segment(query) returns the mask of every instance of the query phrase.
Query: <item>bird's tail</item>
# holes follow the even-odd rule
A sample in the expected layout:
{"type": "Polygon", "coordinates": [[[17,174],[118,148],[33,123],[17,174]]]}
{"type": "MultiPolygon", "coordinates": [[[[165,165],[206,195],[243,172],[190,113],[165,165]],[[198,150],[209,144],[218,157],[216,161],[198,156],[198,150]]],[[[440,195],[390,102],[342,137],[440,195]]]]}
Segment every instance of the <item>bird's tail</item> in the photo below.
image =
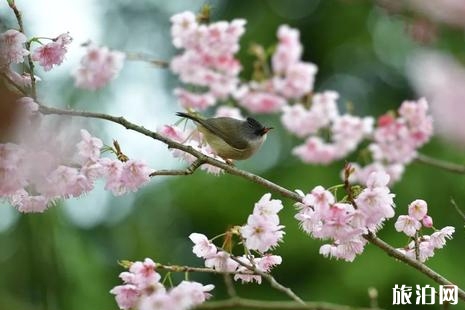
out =
{"type": "Polygon", "coordinates": [[[181,112],[176,112],[176,115],[182,117],[190,119],[196,122],[199,122],[199,118],[193,115],[187,113],[181,112]]]}

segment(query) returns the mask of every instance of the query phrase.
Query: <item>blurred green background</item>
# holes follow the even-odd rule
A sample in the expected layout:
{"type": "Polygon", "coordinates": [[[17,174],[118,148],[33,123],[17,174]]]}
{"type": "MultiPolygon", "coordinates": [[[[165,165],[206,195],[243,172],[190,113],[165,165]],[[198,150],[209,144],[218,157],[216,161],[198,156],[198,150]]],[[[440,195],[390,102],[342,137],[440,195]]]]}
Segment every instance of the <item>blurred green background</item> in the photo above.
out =
{"type": "MultiPolygon", "coordinates": [[[[139,260],[148,257],[165,264],[201,266],[203,262],[191,253],[190,232],[200,232],[212,237],[225,231],[228,227],[245,223],[253,205],[268,190],[237,177],[226,175],[216,177],[199,171],[189,177],[159,177],[137,193],[120,198],[109,196],[100,189],[84,198],[61,203],[42,214],[19,214],[7,205],[0,206],[0,309],[30,310],[41,309],[118,309],[113,297],[107,292],[114,286],[120,284],[118,259],[139,260]]],[[[254,1],[213,1],[213,20],[243,18],[247,19],[247,31],[241,41],[240,57],[244,66],[243,77],[249,77],[252,59],[246,49],[252,41],[271,47],[276,41],[276,30],[281,23],[300,29],[305,60],[315,63],[319,69],[315,86],[316,90],[337,90],[341,96],[341,108],[351,101],[356,115],[378,115],[395,108],[404,100],[418,98],[405,75],[405,63],[418,48],[433,48],[454,54],[460,59],[464,58],[464,34],[462,29],[438,23],[432,23],[433,40],[417,37],[409,28],[421,16],[411,11],[390,7],[389,1],[375,2],[350,0],[308,1],[254,1]]],[[[280,214],[286,233],[284,241],[274,252],[283,257],[283,263],[272,272],[276,278],[306,300],[330,302],[358,306],[369,306],[368,287],[378,289],[380,306],[387,309],[411,309],[412,306],[392,306],[392,289],[395,284],[439,286],[426,277],[371,245],[352,263],[330,260],[317,253],[322,242],[311,239],[299,230],[291,200],[282,199],[285,207],[280,214]]],[[[171,73],[143,63],[127,62],[120,78],[105,89],[94,93],[73,89],[68,66],[49,75],[39,72],[43,80],[38,92],[51,105],[120,114],[151,129],[165,123],[175,123],[174,111],[179,109],[170,91],[179,83],[171,73]]],[[[119,50],[145,52],[161,59],[168,59],[177,52],[171,46],[169,34],[169,16],[185,10],[198,11],[203,1],[169,1],[89,0],[73,15],[83,28],[97,27],[94,33],[84,33],[81,41],[75,39],[74,49],[87,38],[119,50]]],[[[408,168],[402,180],[393,187],[398,214],[405,214],[408,203],[417,198],[427,200],[436,228],[451,225],[457,229],[453,239],[429,261],[428,265],[461,287],[465,287],[464,252],[464,223],[450,203],[451,196],[459,206],[465,207],[465,177],[413,162],[408,168]]],[[[329,186],[339,183],[343,161],[326,166],[305,165],[290,155],[290,150],[301,142],[284,131],[277,115],[257,117],[277,128],[258,155],[237,165],[290,189],[310,190],[317,185],[329,186]]],[[[108,143],[114,138],[118,139],[129,156],[146,160],[157,168],[183,166],[171,159],[164,145],[99,121],[91,121],[90,130],[108,143]]],[[[421,152],[428,155],[460,163],[465,162],[464,145],[447,143],[436,136],[421,152]]],[[[23,10],[29,35],[39,35],[32,27],[60,13],[57,7],[49,6],[49,16],[27,1],[18,1],[18,6],[23,10]]],[[[286,300],[287,296],[273,290],[266,284],[237,284],[238,295],[248,298],[286,300]]],[[[190,279],[215,284],[214,300],[228,297],[221,277],[203,274],[192,274],[190,279]]],[[[406,244],[406,238],[394,231],[392,219],[378,235],[397,248],[406,244]]],[[[11,13],[3,0],[0,13],[2,31],[15,26],[11,13]]],[[[68,29],[54,29],[51,37],[68,29]]],[[[425,307],[425,309],[439,309],[438,305],[425,307]]],[[[174,275],[174,279],[182,279],[184,275],[174,275]]]]}

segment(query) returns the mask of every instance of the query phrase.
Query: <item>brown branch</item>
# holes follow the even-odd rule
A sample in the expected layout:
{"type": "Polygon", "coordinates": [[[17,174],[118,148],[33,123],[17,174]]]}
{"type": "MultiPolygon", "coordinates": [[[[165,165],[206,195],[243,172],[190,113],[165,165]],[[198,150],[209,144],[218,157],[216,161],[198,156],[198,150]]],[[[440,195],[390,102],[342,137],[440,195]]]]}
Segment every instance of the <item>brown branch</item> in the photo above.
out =
{"type": "Polygon", "coordinates": [[[301,201],[301,197],[296,193],[263,178],[259,176],[237,168],[233,166],[210,157],[198,151],[193,148],[174,141],[163,136],[157,133],[135,124],[128,121],[123,117],[116,117],[101,113],[97,113],[81,111],[65,110],[40,105],[39,110],[42,114],[48,115],[46,114],[65,115],[92,118],[102,119],[119,124],[129,130],[132,130],[162,142],[170,148],[178,149],[193,155],[201,161],[223,169],[225,171],[230,174],[238,176],[263,186],[286,197],[296,201],[301,201]]]}
{"type": "Polygon", "coordinates": [[[304,304],[306,303],[289,288],[284,286],[277,281],[271,274],[267,273],[264,272],[258,269],[254,266],[250,264],[245,263],[237,257],[231,255],[230,258],[235,261],[242,266],[250,270],[255,274],[259,275],[269,282],[272,288],[273,288],[286,294],[287,295],[296,302],[300,304],[304,304]]]}
{"type": "Polygon", "coordinates": [[[186,175],[190,175],[194,173],[196,169],[198,169],[203,163],[204,165],[204,161],[200,159],[196,159],[188,168],[179,170],[158,170],[153,172],[149,175],[150,177],[159,176],[167,176],[186,175]]]}
{"type": "Polygon", "coordinates": [[[263,310],[267,309],[282,310],[298,310],[302,309],[311,310],[381,310],[383,309],[370,307],[370,308],[355,307],[343,305],[339,305],[325,302],[307,302],[302,304],[291,301],[277,301],[259,300],[240,298],[236,297],[220,301],[210,301],[196,307],[195,309],[233,309],[240,307],[240,308],[257,309],[263,310]]]}
{"type": "Polygon", "coordinates": [[[452,163],[446,161],[433,158],[423,154],[418,154],[415,160],[419,163],[425,164],[431,166],[445,170],[451,172],[461,174],[465,174],[465,165],[463,165],[452,163]]]}
{"type": "MultiPolygon", "coordinates": [[[[364,235],[364,238],[385,252],[390,256],[395,258],[403,262],[424,274],[439,284],[446,285],[456,285],[428,267],[424,264],[403,254],[382,240],[377,237],[372,233],[367,233],[369,234],[364,235]]],[[[460,299],[465,301],[465,291],[459,288],[458,289],[458,296],[460,299]]]]}
{"type": "MultiPolygon", "coordinates": [[[[130,130],[135,131],[159,141],[165,143],[168,147],[178,149],[193,155],[205,163],[221,168],[225,171],[230,174],[239,176],[247,180],[258,184],[270,190],[295,201],[300,202],[301,198],[298,194],[252,173],[247,172],[230,165],[214,159],[190,147],[169,139],[157,133],[127,121],[125,118],[112,116],[106,114],[80,111],[64,110],[40,105],[39,111],[44,114],[50,114],[76,116],[82,117],[102,119],[110,121],[121,125],[130,130]]],[[[439,284],[452,284],[452,282],[443,277],[422,263],[412,259],[401,253],[391,246],[372,234],[368,234],[363,237],[367,240],[381,249],[390,255],[411,266],[424,274],[439,284]]],[[[273,283],[274,278],[268,274],[262,273],[264,278],[273,283]]],[[[465,301],[465,292],[459,288],[459,298],[465,301]]]]}
{"type": "MultiPolygon", "coordinates": [[[[27,41],[25,45],[27,50],[29,51],[29,55],[27,56],[29,68],[29,72],[31,80],[31,95],[33,99],[37,99],[36,92],[36,82],[34,72],[34,66],[31,53],[30,51],[31,43],[30,41],[27,41]]],[[[8,3],[10,7],[13,11],[18,23],[19,27],[19,31],[24,34],[25,34],[23,21],[22,19],[22,15],[18,8],[17,7],[14,0],[12,1],[8,1],[8,3]]]]}

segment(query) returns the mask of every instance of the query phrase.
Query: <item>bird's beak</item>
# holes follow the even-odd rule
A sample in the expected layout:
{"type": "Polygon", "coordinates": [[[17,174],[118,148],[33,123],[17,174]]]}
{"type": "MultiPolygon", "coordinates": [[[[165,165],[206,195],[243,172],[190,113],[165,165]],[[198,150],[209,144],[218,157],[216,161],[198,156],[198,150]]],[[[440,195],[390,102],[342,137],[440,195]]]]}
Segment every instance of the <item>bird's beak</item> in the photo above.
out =
{"type": "Polygon", "coordinates": [[[267,133],[272,129],[275,129],[272,127],[265,127],[263,130],[263,135],[265,135],[267,133]]]}

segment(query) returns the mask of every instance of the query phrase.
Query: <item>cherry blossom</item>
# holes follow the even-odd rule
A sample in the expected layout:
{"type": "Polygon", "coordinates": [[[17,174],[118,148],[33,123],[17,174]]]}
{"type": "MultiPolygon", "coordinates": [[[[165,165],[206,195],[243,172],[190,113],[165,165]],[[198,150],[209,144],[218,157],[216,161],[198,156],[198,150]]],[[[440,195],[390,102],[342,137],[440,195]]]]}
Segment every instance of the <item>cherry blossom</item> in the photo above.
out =
{"type": "Polygon", "coordinates": [[[27,37],[22,33],[14,29],[10,29],[0,34],[0,69],[3,69],[3,67],[8,67],[10,64],[21,63],[24,61],[25,56],[29,55],[29,52],[24,48],[24,44],[27,40],[27,37]]]}
{"type": "Polygon", "coordinates": [[[117,51],[111,51],[106,47],[98,47],[93,45],[89,45],[85,56],[81,59],[80,66],[74,73],[75,82],[75,86],[82,89],[95,90],[99,89],[105,86],[113,79],[117,77],[122,68],[125,57],[124,53],[117,51]]]}
{"type": "Polygon", "coordinates": [[[67,53],[67,46],[71,43],[72,39],[67,32],[59,36],[51,42],[44,45],[35,49],[32,54],[32,59],[39,62],[39,64],[43,67],[46,72],[52,69],[54,65],[59,65],[63,62],[65,54],[67,53]]]}

